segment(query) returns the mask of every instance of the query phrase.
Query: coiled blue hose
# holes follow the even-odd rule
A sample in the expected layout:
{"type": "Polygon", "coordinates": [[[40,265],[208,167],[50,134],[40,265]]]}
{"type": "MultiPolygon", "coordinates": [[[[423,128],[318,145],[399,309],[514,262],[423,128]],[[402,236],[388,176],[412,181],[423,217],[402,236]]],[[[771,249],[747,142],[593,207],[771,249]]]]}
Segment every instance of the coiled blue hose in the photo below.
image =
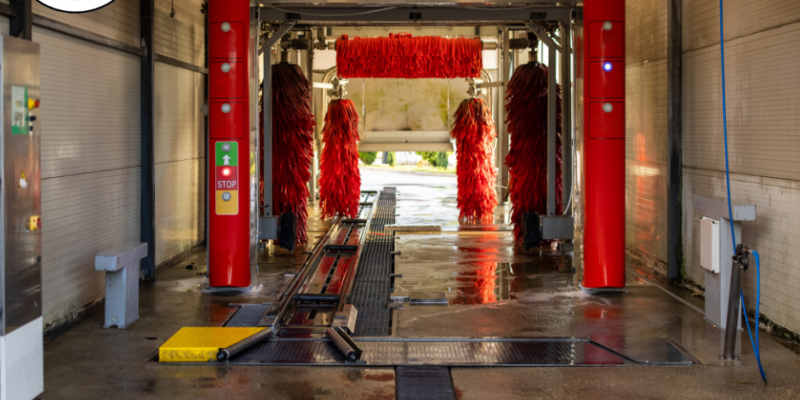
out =
{"type": "MultiPolygon", "coordinates": [[[[734,250],[737,247],[732,214],[728,149],[727,138],[726,92],[725,77],[724,29],[723,18],[723,0],[719,0],[721,65],[722,89],[723,117],[724,145],[725,159],[725,165],[727,189],[727,202],[729,215],[731,234],[734,250]]],[[[743,291],[740,288],[740,298],[743,308],[745,321],[750,339],[762,378],[766,384],[767,380],[761,361],[759,347],[759,333],[758,326],[760,306],[760,261],[758,251],[751,250],[754,256],[756,266],[757,280],[757,293],[755,313],[755,340],[754,342],[747,315],[747,312],[743,295],[743,291]]]]}

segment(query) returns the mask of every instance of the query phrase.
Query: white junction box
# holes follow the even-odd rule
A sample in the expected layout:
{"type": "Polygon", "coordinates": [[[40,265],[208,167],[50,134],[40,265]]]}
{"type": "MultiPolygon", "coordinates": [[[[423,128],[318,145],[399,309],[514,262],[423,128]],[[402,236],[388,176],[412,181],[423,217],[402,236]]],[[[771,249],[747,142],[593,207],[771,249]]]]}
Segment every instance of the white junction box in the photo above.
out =
{"type": "Polygon", "coordinates": [[[701,243],[700,254],[701,252],[700,263],[701,267],[716,274],[720,273],[720,226],[719,221],[708,217],[701,218],[701,243]]]}

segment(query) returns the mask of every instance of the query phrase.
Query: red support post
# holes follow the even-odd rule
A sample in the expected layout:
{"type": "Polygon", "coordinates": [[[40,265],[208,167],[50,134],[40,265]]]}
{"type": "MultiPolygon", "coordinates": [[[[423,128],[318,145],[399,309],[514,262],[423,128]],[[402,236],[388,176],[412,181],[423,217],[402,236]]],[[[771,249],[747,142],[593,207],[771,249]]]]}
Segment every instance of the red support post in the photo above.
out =
{"type": "Polygon", "coordinates": [[[209,0],[209,41],[208,52],[209,77],[208,210],[208,264],[209,286],[214,287],[246,287],[250,285],[250,186],[248,180],[250,176],[249,119],[248,73],[250,64],[248,47],[250,20],[250,0],[209,0]]]}
{"type": "Polygon", "coordinates": [[[583,64],[584,92],[584,187],[584,251],[583,258],[584,270],[583,287],[590,289],[623,288],[625,283],[625,0],[585,0],[584,7],[583,43],[580,55],[583,64]]]}

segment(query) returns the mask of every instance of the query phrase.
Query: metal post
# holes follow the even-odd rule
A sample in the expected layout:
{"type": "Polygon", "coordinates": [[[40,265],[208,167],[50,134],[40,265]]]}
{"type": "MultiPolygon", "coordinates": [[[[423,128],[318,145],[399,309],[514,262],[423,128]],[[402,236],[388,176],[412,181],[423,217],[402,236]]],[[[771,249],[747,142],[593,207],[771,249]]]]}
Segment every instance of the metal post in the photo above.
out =
{"type": "Polygon", "coordinates": [[[668,50],[667,57],[668,79],[668,146],[667,217],[667,236],[668,280],[679,280],[682,260],[682,202],[681,191],[682,169],[682,8],[682,0],[670,0],[668,8],[668,50]]]}
{"type": "Polygon", "coordinates": [[[505,97],[507,90],[510,77],[509,33],[508,26],[502,26],[502,47],[499,51],[501,55],[501,77],[503,86],[497,103],[500,105],[498,118],[499,122],[498,143],[498,172],[499,176],[498,183],[498,205],[504,205],[508,193],[509,175],[508,167],[505,160],[509,150],[509,136],[505,119],[505,97]]]}
{"type": "Polygon", "coordinates": [[[548,109],[547,132],[548,136],[547,143],[547,215],[555,215],[556,207],[556,167],[557,113],[557,87],[555,66],[556,62],[556,48],[553,46],[548,46],[548,109]]]}
{"type": "MultiPolygon", "coordinates": [[[[203,98],[207,111],[204,117],[204,144],[205,148],[204,152],[203,175],[204,181],[208,186],[209,182],[208,177],[210,153],[209,152],[209,122],[210,108],[209,73],[203,74],[203,98]]],[[[204,4],[204,25],[205,29],[204,36],[204,66],[208,72],[209,62],[209,30],[208,3],[204,4]]],[[[203,238],[204,236],[207,246],[209,239],[208,233],[209,221],[209,204],[208,195],[204,195],[203,200],[204,218],[205,218],[203,238]]],[[[208,252],[206,252],[206,265],[208,265],[208,252]]],[[[206,187],[206,191],[209,189],[206,187]]]]}
{"type": "Polygon", "coordinates": [[[155,0],[140,0],[140,35],[142,45],[145,49],[145,55],[141,57],[141,132],[140,136],[141,144],[141,241],[147,243],[148,255],[141,261],[141,269],[145,281],[155,281],[155,256],[156,252],[155,235],[155,170],[154,159],[155,147],[154,142],[155,120],[155,106],[154,102],[155,86],[155,57],[153,44],[155,35],[154,24],[155,0]]]}
{"type": "Polygon", "coordinates": [[[740,298],[739,294],[741,289],[740,280],[740,267],[737,261],[731,261],[731,275],[726,328],[725,333],[725,339],[723,355],[723,359],[727,360],[731,360],[735,359],[735,353],[738,330],[738,323],[740,312],[740,298]]]}
{"type": "MultiPolygon", "coordinates": [[[[315,38],[314,31],[313,29],[306,34],[310,41],[311,42],[309,48],[306,52],[306,74],[312,93],[310,101],[310,105],[312,112],[314,111],[313,80],[314,82],[313,70],[314,48],[314,42],[315,38]]],[[[317,154],[319,154],[319,150],[316,145],[319,127],[315,126],[314,130],[312,150],[314,154],[311,165],[311,184],[309,185],[310,191],[310,199],[312,204],[315,203],[317,190],[317,184],[318,180],[316,162],[317,164],[317,154]]]]}
{"type": "MultiPolygon", "coordinates": [[[[272,154],[272,95],[272,70],[271,72],[272,59],[271,46],[264,45],[263,68],[263,86],[262,90],[263,104],[261,121],[263,125],[263,141],[261,144],[261,150],[263,153],[263,162],[262,166],[263,176],[263,185],[264,197],[261,209],[261,216],[266,217],[273,216],[272,154]]],[[[276,33],[270,39],[274,38],[278,34],[276,33]]]]}
{"type": "Polygon", "coordinates": [[[572,215],[571,206],[567,209],[567,204],[571,197],[573,181],[573,171],[572,148],[573,133],[572,124],[572,104],[571,57],[571,32],[572,28],[571,19],[560,24],[561,35],[560,70],[560,79],[562,91],[561,114],[561,126],[562,145],[563,197],[564,206],[563,215],[572,215]]]}
{"type": "Polygon", "coordinates": [[[264,136],[261,148],[264,155],[264,160],[262,165],[264,193],[264,200],[261,206],[261,213],[263,217],[269,217],[273,215],[272,172],[272,112],[271,107],[272,79],[271,72],[272,58],[271,49],[291,28],[295,22],[286,22],[263,44],[263,89],[264,103],[261,121],[263,125],[264,136]]]}
{"type": "Polygon", "coordinates": [[[32,10],[32,0],[11,0],[10,5],[14,15],[9,20],[10,25],[9,30],[10,36],[32,41],[32,21],[33,17],[32,10]]]}

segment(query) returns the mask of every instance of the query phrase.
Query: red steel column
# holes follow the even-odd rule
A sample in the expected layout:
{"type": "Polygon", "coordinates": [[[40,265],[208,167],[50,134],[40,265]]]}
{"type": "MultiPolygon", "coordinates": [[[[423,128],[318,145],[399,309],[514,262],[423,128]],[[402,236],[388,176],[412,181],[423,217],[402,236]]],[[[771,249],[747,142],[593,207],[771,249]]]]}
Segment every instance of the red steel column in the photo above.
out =
{"type": "Polygon", "coordinates": [[[248,68],[250,64],[248,48],[250,19],[250,0],[209,0],[209,111],[208,230],[208,262],[209,286],[214,287],[246,287],[250,285],[250,196],[248,179],[250,162],[248,134],[249,126],[248,68]]]}
{"type": "Polygon", "coordinates": [[[586,0],[584,8],[584,39],[582,52],[584,80],[584,177],[585,181],[584,192],[584,271],[583,286],[587,288],[623,288],[625,280],[625,24],[625,0],[586,0]]]}

